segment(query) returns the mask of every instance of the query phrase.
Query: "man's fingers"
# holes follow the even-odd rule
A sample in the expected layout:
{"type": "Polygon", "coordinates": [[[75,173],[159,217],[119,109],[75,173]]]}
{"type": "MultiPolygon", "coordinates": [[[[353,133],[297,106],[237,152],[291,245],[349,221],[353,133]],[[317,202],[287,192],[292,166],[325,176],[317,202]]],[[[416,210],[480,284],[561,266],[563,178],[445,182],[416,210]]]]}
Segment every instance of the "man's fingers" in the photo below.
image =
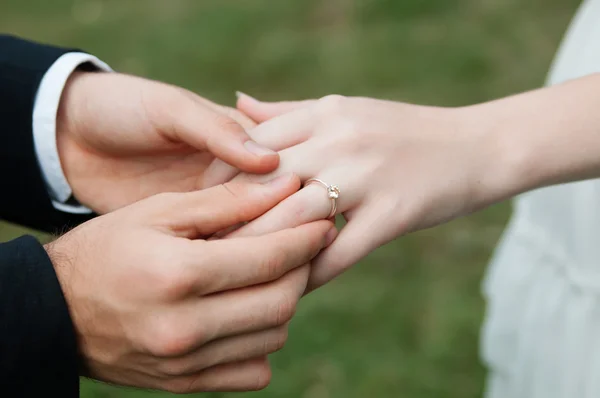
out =
{"type": "Polygon", "coordinates": [[[231,182],[208,189],[194,192],[159,195],[153,199],[159,202],[159,211],[162,216],[163,225],[169,227],[176,235],[191,238],[207,237],[212,234],[240,223],[249,221],[263,214],[285,198],[298,190],[300,186],[299,178],[292,174],[285,174],[262,184],[245,182],[231,182]]]}
{"type": "Polygon", "coordinates": [[[248,236],[258,236],[267,234],[287,228],[293,228],[308,223],[327,218],[331,210],[331,201],[327,198],[325,189],[315,184],[306,187],[289,197],[285,199],[275,207],[251,222],[244,225],[225,235],[225,239],[238,238],[248,236]]]}
{"type": "MultiPolygon", "coordinates": [[[[262,357],[255,359],[216,366],[205,370],[197,374],[175,378],[167,383],[166,390],[179,394],[183,394],[201,392],[238,392],[262,390],[268,386],[271,380],[271,371],[270,366],[266,357],[262,357]]],[[[159,385],[158,389],[165,390],[165,386],[159,385]]]]}
{"type": "Polygon", "coordinates": [[[191,303],[190,307],[189,320],[197,318],[202,314],[202,319],[197,319],[194,325],[205,325],[197,336],[201,339],[197,342],[201,344],[231,336],[245,334],[286,325],[292,318],[296,311],[296,307],[300,299],[306,290],[311,266],[307,264],[289,272],[277,280],[263,285],[258,285],[211,295],[191,303]]]}
{"type": "Polygon", "coordinates": [[[197,96],[196,99],[208,107],[220,113],[233,119],[238,123],[246,130],[256,127],[257,123],[249,117],[240,111],[236,109],[215,103],[203,97],[197,96]]]}
{"type": "Polygon", "coordinates": [[[315,103],[315,100],[292,101],[272,102],[263,102],[242,92],[237,92],[237,108],[258,123],[262,123],[270,119],[301,108],[307,107],[315,103]]]}
{"type": "Polygon", "coordinates": [[[247,334],[233,336],[214,341],[191,353],[185,356],[171,359],[161,362],[162,372],[166,375],[172,374],[179,375],[191,375],[196,374],[205,369],[222,364],[237,362],[243,361],[271,354],[281,349],[287,341],[288,333],[288,324],[277,327],[247,334]]]}
{"type": "Polygon", "coordinates": [[[192,267],[197,258],[203,257],[202,268],[198,270],[198,280],[196,294],[205,295],[255,285],[263,284],[278,279],[291,270],[309,262],[325,247],[331,243],[337,232],[333,223],[324,220],[258,236],[246,237],[205,242],[190,242],[197,247],[196,252],[192,251],[190,260],[192,267]],[[207,275],[213,276],[208,279],[207,275]]]}
{"type": "Polygon", "coordinates": [[[258,124],[249,117],[240,111],[236,109],[224,106],[217,105],[222,113],[227,116],[231,118],[241,125],[246,131],[248,131],[256,127],[258,124]]]}
{"type": "MultiPolygon", "coordinates": [[[[280,175],[285,174],[293,173],[299,177],[301,181],[305,181],[310,178],[315,177],[324,169],[326,165],[333,170],[333,167],[328,165],[328,160],[319,154],[319,150],[315,150],[315,145],[307,143],[303,143],[284,150],[280,151],[280,166],[274,171],[263,175],[243,173],[238,175],[230,181],[235,182],[241,182],[245,181],[252,182],[261,182],[270,180],[280,175]]],[[[339,170],[335,169],[334,174],[340,174],[339,170]]]]}
{"type": "Polygon", "coordinates": [[[200,349],[209,343],[229,337],[257,332],[284,326],[289,322],[295,313],[297,304],[306,290],[310,269],[310,265],[306,264],[289,272],[277,280],[267,283],[199,297],[192,297],[177,307],[163,314],[156,314],[157,324],[154,329],[166,335],[165,342],[153,351],[155,355],[165,358],[178,358],[200,349]]]}
{"type": "MultiPolygon", "coordinates": [[[[204,177],[204,181],[201,187],[206,188],[221,184],[231,180],[241,170],[218,158],[215,158],[206,171],[204,177]]],[[[197,97],[198,100],[215,111],[233,119],[247,131],[251,130],[257,126],[257,123],[240,111],[236,109],[214,103],[202,97],[197,97]]],[[[274,151],[278,150],[275,148],[268,148],[274,151]]]]}
{"type": "Polygon", "coordinates": [[[188,97],[184,96],[177,113],[172,116],[170,130],[171,139],[183,142],[189,145],[202,150],[207,149],[215,156],[228,164],[246,172],[255,173],[263,173],[271,171],[277,167],[279,160],[277,153],[252,141],[242,126],[232,118],[207,106],[199,101],[195,101],[188,97]]]}
{"type": "MultiPolygon", "coordinates": [[[[298,110],[291,112],[280,117],[269,120],[248,131],[253,140],[257,142],[261,145],[275,151],[280,152],[287,149],[292,149],[308,140],[312,132],[312,127],[313,119],[311,118],[312,112],[310,108],[299,108],[298,110]]],[[[204,183],[207,188],[230,180],[238,174],[240,170],[225,162],[219,159],[217,159],[211,163],[205,174],[204,183]]],[[[281,168],[281,158],[284,153],[280,153],[279,167],[276,171],[280,172],[281,168]]],[[[302,159],[304,165],[310,164],[310,160],[302,159]]],[[[314,151],[310,152],[314,155],[314,151]]]]}

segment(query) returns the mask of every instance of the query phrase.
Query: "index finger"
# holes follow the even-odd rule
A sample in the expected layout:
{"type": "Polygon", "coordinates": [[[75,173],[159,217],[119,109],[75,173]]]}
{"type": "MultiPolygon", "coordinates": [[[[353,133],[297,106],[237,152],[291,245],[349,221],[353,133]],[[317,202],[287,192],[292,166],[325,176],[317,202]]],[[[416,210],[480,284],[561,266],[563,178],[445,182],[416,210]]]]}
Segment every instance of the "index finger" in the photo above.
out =
{"type": "Polygon", "coordinates": [[[191,263],[197,263],[197,258],[202,258],[202,269],[197,280],[195,293],[203,295],[266,283],[278,279],[293,269],[309,263],[320,251],[331,243],[335,238],[337,231],[334,224],[329,221],[318,221],[297,227],[283,230],[260,236],[246,237],[209,241],[190,241],[194,246],[191,263]]]}
{"type": "MultiPolygon", "coordinates": [[[[308,108],[300,108],[291,112],[269,120],[248,131],[253,140],[262,146],[278,152],[301,144],[309,139],[313,129],[314,122],[313,111],[308,108]]],[[[205,187],[210,187],[230,180],[236,176],[240,170],[224,161],[217,159],[209,167],[206,172],[204,181],[205,187]]],[[[280,160],[277,166],[281,166],[280,160]]]]}
{"type": "Polygon", "coordinates": [[[265,173],[271,171],[277,167],[279,160],[277,153],[262,146],[251,140],[245,129],[235,120],[213,108],[208,106],[200,100],[184,96],[177,113],[169,118],[170,128],[170,138],[180,141],[200,150],[208,150],[215,156],[228,164],[246,172],[255,173],[265,173]]]}
{"type": "Polygon", "coordinates": [[[211,101],[205,98],[201,97],[197,97],[197,99],[208,107],[231,118],[241,125],[246,130],[256,127],[257,123],[248,116],[241,111],[227,106],[218,104],[211,101]]]}
{"type": "Polygon", "coordinates": [[[232,182],[200,191],[174,194],[158,195],[146,202],[151,203],[158,202],[159,206],[151,207],[155,213],[153,219],[156,224],[163,226],[176,235],[193,239],[204,238],[222,230],[238,224],[247,222],[260,216],[297,190],[301,184],[298,177],[292,174],[287,174],[271,180],[265,184],[242,182],[232,182]]]}

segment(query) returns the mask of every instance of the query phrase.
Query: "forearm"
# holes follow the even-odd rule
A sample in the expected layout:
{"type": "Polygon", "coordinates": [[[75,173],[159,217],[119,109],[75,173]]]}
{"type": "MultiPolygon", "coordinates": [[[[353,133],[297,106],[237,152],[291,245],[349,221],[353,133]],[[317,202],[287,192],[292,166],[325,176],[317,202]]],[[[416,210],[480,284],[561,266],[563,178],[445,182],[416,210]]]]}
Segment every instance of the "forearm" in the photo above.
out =
{"type": "Polygon", "coordinates": [[[600,73],[551,87],[540,89],[463,109],[469,128],[481,136],[483,173],[480,177],[484,202],[494,202],[541,187],[600,177],[600,73]]]}

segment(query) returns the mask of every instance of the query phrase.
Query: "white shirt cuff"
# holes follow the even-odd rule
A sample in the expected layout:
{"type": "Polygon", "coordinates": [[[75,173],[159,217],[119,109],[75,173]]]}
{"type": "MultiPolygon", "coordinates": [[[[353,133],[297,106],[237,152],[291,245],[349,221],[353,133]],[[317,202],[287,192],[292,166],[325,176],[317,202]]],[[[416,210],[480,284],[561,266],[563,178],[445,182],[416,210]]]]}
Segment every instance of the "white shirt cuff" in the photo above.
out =
{"type": "Polygon", "coordinates": [[[75,69],[83,63],[90,62],[102,71],[112,72],[109,66],[95,57],[84,53],[73,52],[65,54],[58,59],[44,75],[37,93],[33,113],[33,136],[36,153],[53,205],[57,210],[77,214],[91,213],[91,210],[82,205],[75,205],[65,203],[72,197],[72,190],[64,174],[58,154],[56,139],[56,123],[58,108],[66,82],[75,69]]]}

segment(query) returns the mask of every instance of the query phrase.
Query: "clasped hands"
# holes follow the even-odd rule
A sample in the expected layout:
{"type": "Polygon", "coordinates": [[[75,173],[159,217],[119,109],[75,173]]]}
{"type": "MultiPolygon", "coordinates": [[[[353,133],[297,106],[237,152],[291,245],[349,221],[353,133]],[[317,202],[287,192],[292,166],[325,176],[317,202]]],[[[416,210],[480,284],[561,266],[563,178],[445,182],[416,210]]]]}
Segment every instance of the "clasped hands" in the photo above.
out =
{"type": "Polygon", "coordinates": [[[264,103],[241,93],[236,109],[220,106],[180,88],[120,73],[74,73],[65,89],[57,119],[57,142],[61,166],[77,200],[101,215],[77,227],[45,246],[61,283],[79,339],[84,375],[115,384],[183,393],[202,391],[240,391],[262,389],[271,381],[267,356],[281,348],[287,339],[287,329],[301,296],[334,278],[376,248],[405,233],[432,226],[485,204],[478,191],[477,165],[486,158],[473,149],[479,137],[463,120],[459,111],[359,98],[331,96],[315,101],[264,103]],[[328,215],[331,206],[323,187],[314,184],[301,189],[303,182],[313,177],[341,187],[337,210],[348,222],[339,235],[328,215]]]}

